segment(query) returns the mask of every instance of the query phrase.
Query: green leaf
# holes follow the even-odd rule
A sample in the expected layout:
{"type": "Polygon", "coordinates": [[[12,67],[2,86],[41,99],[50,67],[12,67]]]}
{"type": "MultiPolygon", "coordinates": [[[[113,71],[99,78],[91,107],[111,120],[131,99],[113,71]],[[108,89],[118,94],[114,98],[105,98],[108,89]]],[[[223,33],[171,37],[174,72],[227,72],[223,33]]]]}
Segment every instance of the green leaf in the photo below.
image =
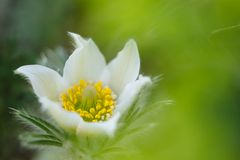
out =
{"type": "Polygon", "coordinates": [[[53,142],[56,147],[56,145],[60,146],[61,145],[62,147],[63,142],[59,139],[53,135],[43,134],[34,133],[28,132],[24,132],[26,133],[21,134],[19,138],[20,138],[20,140],[24,143],[22,144],[33,146],[31,145],[36,145],[37,142],[40,142],[39,145],[54,145],[52,144],[53,142]],[[50,143],[47,143],[48,142],[50,143]]]}
{"type": "Polygon", "coordinates": [[[51,135],[59,136],[62,137],[64,136],[62,132],[51,124],[44,120],[40,118],[30,115],[27,113],[26,112],[11,108],[11,111],[12,109],[14,115],[20,119],[28,124],[36,127],[51,135]]]}
{"type": "Polygon", "coordinates": [[[46,134],[31,134],[29,135],[33,138],[46,140],[50,140],[59,141],[61,143],[63,142],[58,138],[52,135],[46,134]]]}
{"type": "Polygon", "coordinates": [[[60,141],[48,140],[32,140],[34,141],[29,141],[28,144],[35,145],[48,145],[60,147],[62,146],[62,143],[58,142],[60,141]]]}

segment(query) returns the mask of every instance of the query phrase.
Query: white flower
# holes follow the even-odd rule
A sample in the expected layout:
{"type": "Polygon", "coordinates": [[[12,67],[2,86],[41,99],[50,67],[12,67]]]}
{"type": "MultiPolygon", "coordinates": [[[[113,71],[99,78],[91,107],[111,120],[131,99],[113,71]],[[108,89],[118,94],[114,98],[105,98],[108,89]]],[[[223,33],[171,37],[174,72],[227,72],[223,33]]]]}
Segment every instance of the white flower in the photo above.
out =
{"type": "Polygon", "coordinates": [[[90,39],[83,39],[81,36],[74,33],[69,33],[73,39],[75,44],[75,50],[69,57],[64,66],[63,75],[61,75],[52,69],[39,65],[26,65],[18,68],[15,72],[24,76],[28,79],[43,108],[47,110],[52,118],[61,126],[66,129],[72,128],[78,133],[96,133],[103,132],[111,136],[113,135],[120,117],[124,111],[128,109],[136,99],[140,91],[144,86],[152,83],[150,77],[139,76],[140,64],[140,59],[136,43],[133,39],[128,41],[125,46],[111,62],[107,66],[103,56],[94,42],[90,39]]]}

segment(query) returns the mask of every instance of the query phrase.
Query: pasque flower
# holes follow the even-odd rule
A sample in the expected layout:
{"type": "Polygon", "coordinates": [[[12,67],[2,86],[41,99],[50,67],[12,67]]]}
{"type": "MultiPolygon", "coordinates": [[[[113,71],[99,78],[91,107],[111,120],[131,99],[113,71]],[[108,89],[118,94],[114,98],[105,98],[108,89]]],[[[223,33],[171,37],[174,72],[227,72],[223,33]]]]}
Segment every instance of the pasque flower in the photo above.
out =
{"type": "Polygon", "coordinates": [[[84,134],[105,133],[111,136],[113,135],[117,127],[118,121],[121,116],[133,103],[137,99],[140,92],[143,87],[152,83],[150,78],[145,76],[139,75],[140,65],[140,60],[137,46],[135,40],[129,40],[124,47],[118,54],[116,58],[112,60],[109,64],[106,64],[105,59],[92,39],[83,39],[80,35],[73,33],[69,33],[73,40],[75,45],[75,50],[69,57],[66,62],[63,71],[63,75],[47,67],[39,65],[28,65],[22,66],[15,71],[17,74],[21,74],[28,79],[33,88],[34,92],[37,96],[42,106],[57,123],[66,130],[73,130],[80,134],[84,134]]]}

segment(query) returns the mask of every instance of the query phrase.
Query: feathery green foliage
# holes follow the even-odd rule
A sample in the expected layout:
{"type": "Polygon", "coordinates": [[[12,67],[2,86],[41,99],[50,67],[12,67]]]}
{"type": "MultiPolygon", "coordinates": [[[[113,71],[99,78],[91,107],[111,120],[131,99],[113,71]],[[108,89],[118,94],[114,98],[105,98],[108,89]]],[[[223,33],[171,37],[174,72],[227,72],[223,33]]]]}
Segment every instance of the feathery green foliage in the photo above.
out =
{"type": "Polygon", "coordinates": [[[62,146],[63,144],[64,132],[57,128],[52,124],[40,118],[33,116],[22,110],[19,110],[11,108],[13,114],[20,120],[27,125],[39,130],[35,130],[32,132],[26,132],[23,134],[21,136],[22,141],[30,145],[43,145],[62,146]]]}

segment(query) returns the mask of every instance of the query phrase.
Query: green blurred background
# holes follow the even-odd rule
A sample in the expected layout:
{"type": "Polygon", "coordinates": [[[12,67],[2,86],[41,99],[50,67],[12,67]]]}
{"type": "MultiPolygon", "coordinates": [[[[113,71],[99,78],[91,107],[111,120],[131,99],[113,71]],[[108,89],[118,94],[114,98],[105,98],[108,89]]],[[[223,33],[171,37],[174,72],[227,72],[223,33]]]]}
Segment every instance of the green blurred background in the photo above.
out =
{"type": "MultiPolygon", "coordinates": [[[[34,0],[0,0],[0,160],[33,160],[34,152],[20,146],[17,136],[24,128],[9,113],[8,107],[38,108],[37,100],[33,94],[29,85],[21,78],[13,74],[13,70],[22,65],[35,63],[40,57],[42,52],[49,48],[53,49],[58,46],[64,46],[70,54],[72,49],[67,31],[75,32],[87,37],[92,37],[108,60],[114,57],[128,39],[133,38],[137,41],[141,56],[141,70],[144,74],[156,76],[162,73],[164,78],[159,84],[154,95],[155,98],[175,100],[173,104],[164,108],[157,118],[158,126],[147,133],[136,138],[133,142],[137,150],[124,158],[125,159],[180,160],[240,160],[240,154],[240,33],[240,1],[234,0],[142,0],[135,1],[125,0],[118,1],[102,0],[34,0]]],[[[114,159],[123,159],[122,155],[114,159]]]]}

